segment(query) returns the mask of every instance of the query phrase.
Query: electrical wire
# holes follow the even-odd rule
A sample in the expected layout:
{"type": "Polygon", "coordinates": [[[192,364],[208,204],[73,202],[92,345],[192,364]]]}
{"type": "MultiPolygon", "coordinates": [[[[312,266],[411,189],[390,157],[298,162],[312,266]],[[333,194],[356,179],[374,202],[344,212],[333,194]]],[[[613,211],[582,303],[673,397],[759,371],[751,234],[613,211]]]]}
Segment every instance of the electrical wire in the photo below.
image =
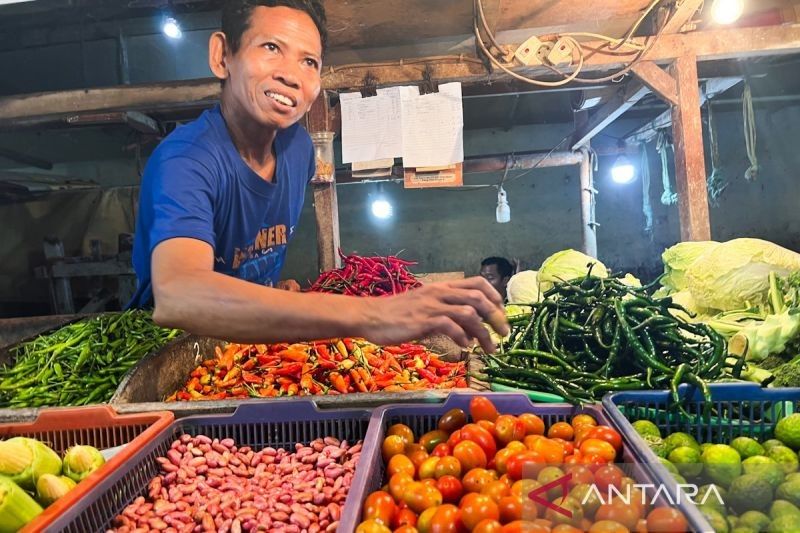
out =
{"type": "Polygon", "coordinates": [[[746,82],[742,99],[743,105],[743,120],[745,140],[747,156],[751,165],[744,174],[747,181],[752,181],[758,178],[759,166],[756,149],[757,136],[756,125],[751,88],[749,83],[746,82]]]}
{"type": "Polygon", "coordinates": [[[499,52],[504,53],[503,49],[496,40],[494,36],[488,26],[488,25],[483,8],[482,2],[479,0],[474,0],[473,5],[474,13],[476,9],[484,29],[491,43],[499,52]]]}
{"type": "MultiPolygon", "coordinates": [[[[654,0],[637,21],[629,30],[625,37],[622,41],[623,43],[630,40],[633,35],[639,28],[646,18],[663,0],[654,0]]],[[[619,49],[621,47],[621,43],[611,48],[612,51],[619,49]]]]}

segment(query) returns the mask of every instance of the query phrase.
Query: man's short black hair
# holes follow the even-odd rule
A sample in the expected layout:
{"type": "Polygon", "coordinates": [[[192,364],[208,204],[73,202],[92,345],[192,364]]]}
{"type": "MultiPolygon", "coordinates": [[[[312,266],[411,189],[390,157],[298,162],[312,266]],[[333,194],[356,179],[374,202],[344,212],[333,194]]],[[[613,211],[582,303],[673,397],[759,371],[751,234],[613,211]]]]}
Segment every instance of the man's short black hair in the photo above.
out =
{"type": "Polygon", "coordinates": [[[481,262],[481,266],[488,266],[495,265],[499,274],[502,278],[511,277],[513,274],[513,267],[511,263],[506,259],[502,257],[488,257],[481,262]]]}
{"type": "Polygon", "coordinates": [[[252,11],[258,6],[271,7],[286,7],[303,11],[311,17],[320,34],[323,54],[327,45],[326,15],[321,0],[225,0],[222,9],[222,31],[225,35],[228,44],[234,54],[239,50],[242,36],[249,27],[252,11]]]}

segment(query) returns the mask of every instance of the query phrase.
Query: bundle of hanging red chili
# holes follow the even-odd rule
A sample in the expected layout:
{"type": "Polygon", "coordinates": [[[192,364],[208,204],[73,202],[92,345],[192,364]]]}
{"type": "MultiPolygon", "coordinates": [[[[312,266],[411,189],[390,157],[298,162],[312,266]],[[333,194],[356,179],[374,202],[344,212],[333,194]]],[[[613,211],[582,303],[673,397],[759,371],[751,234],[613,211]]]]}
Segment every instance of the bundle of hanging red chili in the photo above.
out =
{"type": "Polygon", "coordinates": [[[235,398],[328,394],[341,394],[357,392],[400,392],[408,390],[467,388],[465,362],[446,362],[422,345],[411,343],[382,347],[360,339],[345,338],[307,343],[260,345],[229,344],[223,349],[217,346],[214,358],[206,360],[195,369],[184,387],[169,397],[166,401],[215,400],[235,398]]]}
{"type": "Polygon", "coordinates": [[[359,296],[381,296],[398,294],[420,286],[421,284],[407,268],[417,263],[400,259],[394,256],[382,257],[378,256],[366,257],[355,255],[346,256],[340,251],[340,255],[343,261],[342,268],[325,272],[311,285],[310,292],[323,292],[359,296]]]}

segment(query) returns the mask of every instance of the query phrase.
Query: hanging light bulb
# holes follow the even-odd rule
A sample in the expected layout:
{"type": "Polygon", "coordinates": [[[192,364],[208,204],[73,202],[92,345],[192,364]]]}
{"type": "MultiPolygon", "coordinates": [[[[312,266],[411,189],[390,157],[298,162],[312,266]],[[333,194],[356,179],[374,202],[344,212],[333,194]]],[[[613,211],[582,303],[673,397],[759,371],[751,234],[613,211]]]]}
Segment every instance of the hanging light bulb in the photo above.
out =
{"type": "Polygon", "coordinates": [[[507,194],[501,185],[498,190],[498,201],[496,211],[496,219],[497,223],[506,223],[510,222],[511,215],[510,211],[510,207],[507,200],[507,194]]]}
{"type": "Polygon", "coordinates": [[[611,170],[612,179],[615,183],[622,184],[627,184],[632,182],[635,178],[636,173],[634,164],[624,155],[621,155],[615,162],[611,170]]]}
{"type": "Polygon", "coordinates": [[[715,1],[712,7],[712,17],[715,22],[722,25],[732,24],[740,18],[744,10],[744,0],[715,0],[715,1]]]}
{"type": "Polygon", "coordinates": [[[182,32],[180,26],[175,18],[171,17],[167,17],[164,22],[162,26],[162,30],[165,35],[170,38],[174,39],[178,39],[182,37],[182,32]]]}
{"type": "Polygon", "coordinates": [[[388,219],[392,217],[393,213],[393,207],[391,203],[384,193],[382,184],[379,184],[377,193],[371,203],[371,212],[373,216],[379,219],[388,219]]]}

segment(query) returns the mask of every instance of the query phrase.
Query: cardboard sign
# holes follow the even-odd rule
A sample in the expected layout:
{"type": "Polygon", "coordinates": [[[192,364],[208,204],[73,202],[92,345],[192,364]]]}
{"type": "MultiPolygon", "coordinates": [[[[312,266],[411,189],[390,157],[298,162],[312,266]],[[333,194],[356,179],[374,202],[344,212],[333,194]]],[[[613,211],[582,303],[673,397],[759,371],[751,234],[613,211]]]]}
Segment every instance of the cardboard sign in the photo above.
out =
{"type": "Polygon", "coordinates": [[[404,188],[410,189],[419,188],[458,187],[463,186],[463,163],[439,168],[404,168],[404,188]]]}

